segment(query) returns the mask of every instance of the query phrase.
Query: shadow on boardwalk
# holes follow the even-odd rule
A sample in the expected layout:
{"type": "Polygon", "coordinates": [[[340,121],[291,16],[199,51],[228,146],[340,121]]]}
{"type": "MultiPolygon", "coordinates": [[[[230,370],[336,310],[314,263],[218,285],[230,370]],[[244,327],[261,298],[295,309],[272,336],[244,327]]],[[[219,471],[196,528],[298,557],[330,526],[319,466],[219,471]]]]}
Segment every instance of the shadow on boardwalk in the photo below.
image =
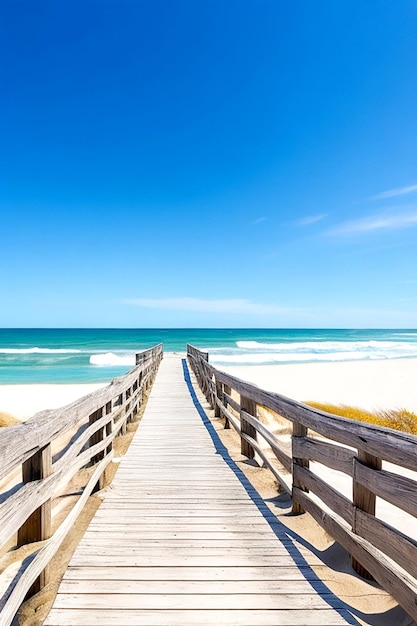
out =
{"type": "Polygon", "coordinates": [[[194,405],[213,442],[216,451],[236,476],[246,491],[248,495],[276,536],[280,540],[300,571],[319,596],[349,624],[358,625],[359,623],[351,613],[355,612],[359,616],[360,612],[346,604],[341,608],[341,601],[319,578],[294,543],[296,541],[308,549],[313,547],[300,536],[289,529],[276,518],[249,480],[231,457],[228,450],[219,437],[198,398],[192,384],[186,359],[182,359],[184,378],[194,405]]]}

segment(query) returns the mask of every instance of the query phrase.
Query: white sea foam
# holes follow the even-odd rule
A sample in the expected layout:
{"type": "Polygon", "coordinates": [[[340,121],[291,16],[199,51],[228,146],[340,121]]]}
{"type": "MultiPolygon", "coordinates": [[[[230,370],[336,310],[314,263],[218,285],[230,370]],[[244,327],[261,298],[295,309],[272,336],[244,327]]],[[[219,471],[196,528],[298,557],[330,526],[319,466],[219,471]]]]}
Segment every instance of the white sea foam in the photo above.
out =
{"type": "Polygon", "coordinates": [[[57,354],[76,353],[80,353],[82,350],[72,349],[54,349],[34,347],[32,348],[19,349],[15,348],[0,348],[0,353],[5,354],[57,354]]]}
{"type": "Polygon", "coordinates": [[[326,341],[304,342],[272,343],[265,343],[254,341],[236,341],[237,347],[246,350],[266,350],[288,352],[296,351],[315,352],[334,352],[350,350],[362,350],[371,349],[410,350],[417,353],[417,344],[400,342],[368,340],[370,341],[326,341]]]}
{"type": "Polygon", "coordinates": [[[135,366],[136,360],[135,355],[119,356],[110,352],[108,353],[91,355],[90,360],[90,364],[94,365],[103,366],[135,366]]]}
{"type": "Polygon", "coordinates": [[[266,343],[255,341],[236,341],[236,348],[216,349],[210,352],[210,361],[214,364],[260,364],[327,361],[332,362],[340,361],[377,360],[397,358],[417,357],[417,342],[383,341],[370,340],[366,341],[316,341],[277,343],[266,343]]]}
{"type": "Polygon", "coordinates": [[[264,354],[260,353],[256,354],[224,355],[210,355],[210,363],[236,363],[244,364],[281,363],[298,362],[321,361],[338,361],[375,359],[374,360],[387,358],[387,357],[370,354],[353,352],[346,352],[342,353],[326,354],[308,353],[264,354]]]}

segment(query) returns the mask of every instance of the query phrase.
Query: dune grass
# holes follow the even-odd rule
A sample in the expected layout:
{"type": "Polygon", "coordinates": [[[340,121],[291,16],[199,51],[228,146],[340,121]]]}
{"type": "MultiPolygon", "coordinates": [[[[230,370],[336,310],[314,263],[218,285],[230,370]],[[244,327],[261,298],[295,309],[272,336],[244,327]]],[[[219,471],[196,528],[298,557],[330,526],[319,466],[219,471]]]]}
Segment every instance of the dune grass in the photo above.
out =
{"type": "Polygon", "coordinates": [[[326,412],[351,419],[374,424],[417,435],[417,414],[405,409],[382,410],[376,411],[368,411],[357,407],[345,405],[336,405],[311,401],[305,403],[313,407],[326,412]]]}
{"type": "Polygon", "coordinates": [[[0,428],[10,426],[19,423],[19,420],[14,417],[6,412],[1,412],[0,410],[0,428]]]}

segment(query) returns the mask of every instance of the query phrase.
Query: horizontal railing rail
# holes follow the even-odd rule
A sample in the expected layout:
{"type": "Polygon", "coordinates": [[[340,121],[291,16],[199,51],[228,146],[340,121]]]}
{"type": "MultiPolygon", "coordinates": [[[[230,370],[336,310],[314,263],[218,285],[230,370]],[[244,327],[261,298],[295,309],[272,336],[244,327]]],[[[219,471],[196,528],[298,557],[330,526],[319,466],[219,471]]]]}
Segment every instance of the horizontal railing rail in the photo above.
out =
{"type": "Polygon", "coordinates": [[[9,626],[24,598],[39,591],[48,583],[48,565],[84,507],[89,496],[104,485],[106,468],[113,458],[113,441],[118,435],[126,433],[128,423],[133,421],[144,400],[144,392],[150,388],[163,355],[162,343],[136,355],[136,365],[128,374],[114,380],[107,386],[59,409],[43,411],[24,422],[0,430],[0,549],[3,553],[28,544],[34,544],[32,553],[21,562],[13,563],[0,574],[0,626],[9,626]],[[77,502],[57,529],[52,534],[53,503],[80,469],[90,467],[88,479],[77,502]]]}
{"type": "Polygon", "coordinates": [[[308,512],[329,534],[350,552],[354,569],[364,577],[374,579],[394,597],[413,619],[417,619],[417,542],[402,529],[398,529],[376,516],[376,497],[380,498],[415,518],[417,514],[417,465],[417,437],[406,433],[329,414],[273,392],[269,392],[215,368],[208,361],[208,354],[188,344],[187,349],[188,361],[199,385],[216,417],[225,418],[225,428],[233,426],[240,435],[242,454],[252,459],[257,455],[272,472],[282,488],[292,495],[293,514],[308,512]],[[324,477],[318,474],[311,461],[346,475],[350,483],[351,498],[337,489],[324,477]],[[288,424],[291,436],[286,439],[276,435],[260,420],[265,409],[288,424]],[[392,463],[399,472],[382,469],[382,461],[392,463]],[[412,470],[404,477],[404,470],[412,470]],[[268,452],[268,448],[273,452],[273,459],[268,452]]]}

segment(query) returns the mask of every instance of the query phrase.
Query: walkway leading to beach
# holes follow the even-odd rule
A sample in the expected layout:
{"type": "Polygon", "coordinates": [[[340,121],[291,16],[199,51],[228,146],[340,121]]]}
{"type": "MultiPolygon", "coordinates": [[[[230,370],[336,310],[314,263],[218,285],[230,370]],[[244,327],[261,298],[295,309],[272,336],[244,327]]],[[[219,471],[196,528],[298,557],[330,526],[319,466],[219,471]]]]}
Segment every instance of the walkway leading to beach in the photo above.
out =
{"type": "Polygon", "coordinates": [[[103,502],[73,556],[45,626],[104,626],[217,624],[323,626],[355,623],[343,604],[319,580],[279,523],[231,460],[199,407],[189,383],[187,369],[179,356],[165,358],[161,364],[144,415],[130,447],[103,502]]]}

